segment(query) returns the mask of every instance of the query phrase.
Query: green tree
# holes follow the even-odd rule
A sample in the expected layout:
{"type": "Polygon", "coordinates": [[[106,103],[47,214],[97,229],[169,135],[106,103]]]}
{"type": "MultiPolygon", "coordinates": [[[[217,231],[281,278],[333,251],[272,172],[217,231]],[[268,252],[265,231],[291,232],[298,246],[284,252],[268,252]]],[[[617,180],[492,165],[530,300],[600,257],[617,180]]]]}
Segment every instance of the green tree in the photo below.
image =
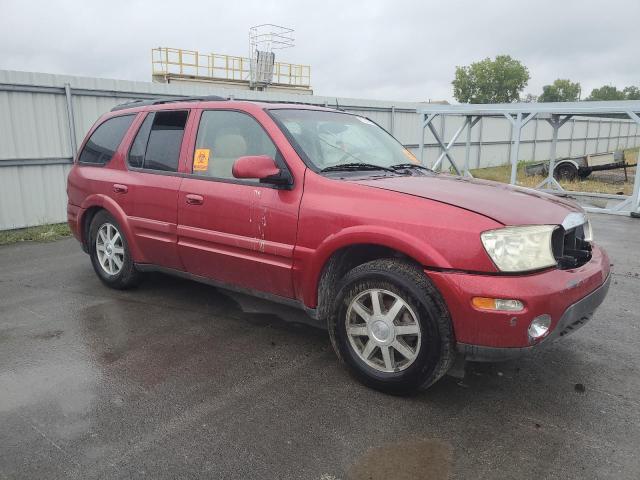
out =
{"type": "Polygon", "coordinates": [[[639,88],[635,86],[628,86],[623,89],[623,93],[625,94],[625,99],[628,100],[640,100],[640,88],[639,88]]]}
{"type": "Polygon", "coordinates": [[[479,62],[475,62],[468,66],[456,67],[455,77],[452,83],[454,96],[459,103],[510,103],[518,100],[521,92],[526,86],[530,78],[528,69],[519,61],[507,55],[497,55],[494,60],[487,58],[479,62]]]}
{"type": "Polygon", "coordinates": [[[574,83],[567,79],[556,79],[552,84],[543,86],[543,93],[538,98],[538,102],[567,102],[578,101],[580,96],[581,88],[580,84],[578,82],[574,83]]]}
{"type": "Polygon", "coordinates": [[[625,95],[624,91],[619,90],[614,86],[606,85],[599,88],[593,89],[590,95],[585,99],[588,101],[600,101],[621,100],[625,100],[625,95]]]}

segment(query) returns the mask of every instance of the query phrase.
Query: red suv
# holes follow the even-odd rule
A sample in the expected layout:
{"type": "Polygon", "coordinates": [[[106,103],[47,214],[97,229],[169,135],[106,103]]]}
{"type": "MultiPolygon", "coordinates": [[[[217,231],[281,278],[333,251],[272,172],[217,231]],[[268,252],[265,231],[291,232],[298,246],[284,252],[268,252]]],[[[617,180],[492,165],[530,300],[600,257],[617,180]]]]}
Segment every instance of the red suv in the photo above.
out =
{"type": "Polygon", "coordinates": [[[397,393],[426,388],[444,375],[458,356],[474,360],[499,360],[516,356],[574,331],[588,320],[607,294],[610,279],[608,254],[592,242],[591,226],[583,211],[573,203],[528,189],[436,173],[420,165],[409,151],[370,119],[336,110],[299,105],[240,102],[209,97],[196,99],[141,101],[121,105],[99,119],[87,136],[68,178],[68,221],[101,280],[113,289],[135,286],[145,271],[164,272],[298,306],[328,330],[336,352],[358,378],[372,387],[397,393]]]}

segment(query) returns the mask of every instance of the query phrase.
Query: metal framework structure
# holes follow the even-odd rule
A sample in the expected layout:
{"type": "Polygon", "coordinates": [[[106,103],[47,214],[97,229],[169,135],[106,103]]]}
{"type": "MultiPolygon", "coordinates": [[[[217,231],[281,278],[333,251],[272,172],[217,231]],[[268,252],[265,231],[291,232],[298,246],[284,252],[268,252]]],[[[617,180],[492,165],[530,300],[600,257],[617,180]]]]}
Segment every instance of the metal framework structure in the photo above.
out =
{"type": "Polygon", "coordinates": [[[273,24],[263,24],[255,26],[249,28],[250,61],[250,82],[251,86],[258,85],[267,85],[272,83],[274,70],[275,58],[274,50],[290,48],[294,46],[293,29],[273,24]]]}
{"type": "MultiPolygon", "coordinates": [[[[640,126],[640,101],[627,101],[577,102],[551,103],[472,104],[454,105],[433,104],[422,107],[417,110],[420,115],[421,133],[419,148],[420,160],[424,164],[424,134],[426,129],[430,130],[442,152],[432,166],[433,170],[440,170],[445,157],[449,160],[452,167],[458,175],[472,176],[469,170],[469,163],[472,129],[482,117],[505,117],[512,125],[510,162],[511,166],[510,184],[516,184],[517,167],[522,127],[535,118],[546,120],[552,128],[552,140],[550,149],[548,177],[535,188],[549,187],[547,191],[559,194],[566,192],[554,178],[553,174],[557,153],[558,131],[569,119],[580,116],[589,117],[629,118],[640,126]],[[437,131],[432,121],[439,116],[463,116],[466,120],[446,144],[437,131]],[[451,150],[456,141],[466,129],[466,136],[464,165],[461,171],[453,156],[451,150]]],[[[635,216],[640,211],[640,173],[637,168],[632,196],[623,196],[623,201],[612,207],[603,208],[593,207],[584,207],[588,211],[635,216]]],[[[598,194],[571,191],[571,195],[580,196],[598,196],[598,194]]],[[[604,198],[618,199],[622,196],[607,196],[600,194],[604,198]]]]}

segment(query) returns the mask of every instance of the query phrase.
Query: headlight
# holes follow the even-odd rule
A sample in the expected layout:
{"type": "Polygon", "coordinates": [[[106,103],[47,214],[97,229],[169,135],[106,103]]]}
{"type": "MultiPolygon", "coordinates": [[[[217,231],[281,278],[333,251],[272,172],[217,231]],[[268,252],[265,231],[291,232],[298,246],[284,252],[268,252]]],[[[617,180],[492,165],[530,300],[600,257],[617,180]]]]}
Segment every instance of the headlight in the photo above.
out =
{"type": "Polygon", "coordinates": [[[485,249],[499,270],[505,272],[524,272],[553,266],[557,263],[552,250],[552,235],[557,226],[551,225],[539,225],[535,226],[527,226],[509,227],[483,232],[480,236],[485,249]]]}

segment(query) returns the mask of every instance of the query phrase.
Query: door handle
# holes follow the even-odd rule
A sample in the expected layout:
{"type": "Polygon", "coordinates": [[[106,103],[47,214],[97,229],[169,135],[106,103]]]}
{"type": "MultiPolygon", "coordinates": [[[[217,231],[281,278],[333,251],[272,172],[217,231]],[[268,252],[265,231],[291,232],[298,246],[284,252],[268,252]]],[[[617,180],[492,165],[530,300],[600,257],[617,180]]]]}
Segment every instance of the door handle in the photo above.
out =
{"type": "Polygon", "coordinates": [[[201,195],[193,194],[187,194],[186,197],[186,203],[192,205],[202,205],[204,201],[204,199],[201,195]]]}
{"type": "Polygon", "coordinates": [[[126,185],[120,184],[114,184],[113,187],[113,191],[116,193],[126,193],[128,192],[128,188],[126,185]]]}

